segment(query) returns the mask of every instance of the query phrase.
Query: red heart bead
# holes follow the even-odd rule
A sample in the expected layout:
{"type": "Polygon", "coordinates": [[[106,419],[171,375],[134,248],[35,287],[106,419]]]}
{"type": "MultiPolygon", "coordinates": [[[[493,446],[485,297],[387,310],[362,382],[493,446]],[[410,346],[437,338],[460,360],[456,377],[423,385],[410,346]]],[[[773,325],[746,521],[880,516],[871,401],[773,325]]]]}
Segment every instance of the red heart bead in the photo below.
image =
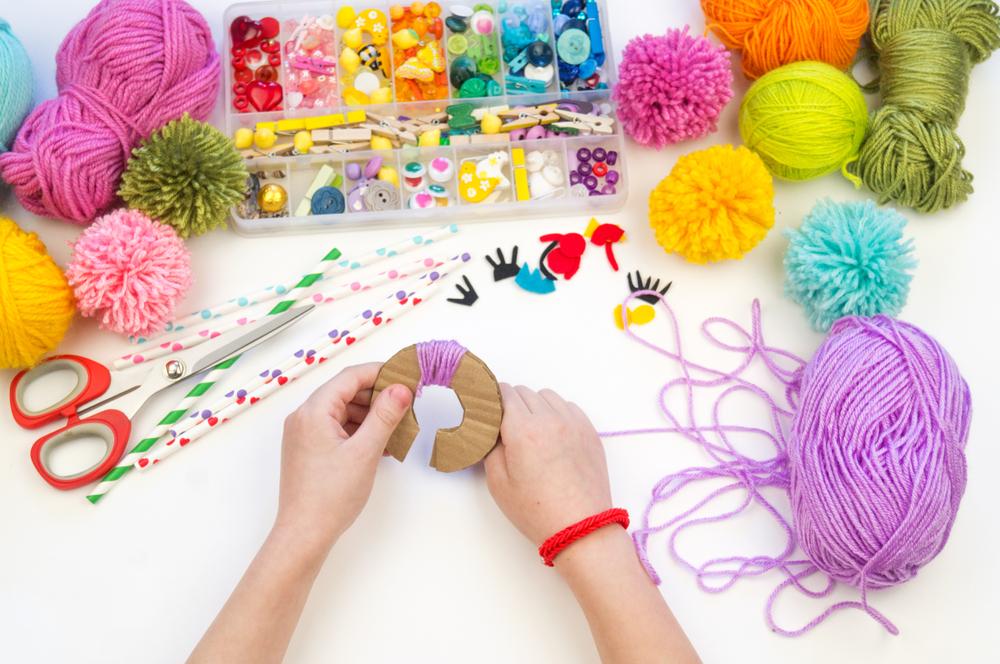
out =
{"type": "Polygon", "coordinates": [[[251,48],[259,44],[263,36],[263,30],[260,22],[253,20],[247,16],[239,16],[231,22],[230,31],[233,48],[251,48]]]}
{"type": "Polygon", "coordinates": [[[275,110],[280,110],[283,97],[283,92],[280,84],[273,82],[254,81],[247,85],[247,95],[251,104],[256,111],[263,112],[275,110]]]}
{"type": "Polygon", "coordinates": [[[260,44],[260,50],[266,53],[271,54],[280,53],[280,47],[279,43],[275,40],[271,39],[264,39],[260,44]]]}

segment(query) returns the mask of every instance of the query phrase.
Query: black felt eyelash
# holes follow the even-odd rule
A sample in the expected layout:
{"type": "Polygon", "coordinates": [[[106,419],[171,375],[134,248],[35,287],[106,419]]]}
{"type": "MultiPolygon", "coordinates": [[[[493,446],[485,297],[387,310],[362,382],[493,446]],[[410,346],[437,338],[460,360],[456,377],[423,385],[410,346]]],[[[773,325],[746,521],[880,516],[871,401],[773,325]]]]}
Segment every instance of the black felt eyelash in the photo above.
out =
{"type": "MultiPolygon", "coordinates": [[[[634,283],[632,273],[628,273],[628,286],[631,293],[650,290],[658,292],[661,296],[665,296],[672,285],[672,281],[668,283],[660,290],[660,279],[656,279],[655,284],[650,276],[643,281],[640,271],[635,271],[635,279],[634,283]]],[[[638,295],[639,299],[649,304],[656,304],[659,298],[653,294],[638,295]]]]}
{"type": "Polygon", "coordinates": [[[497,248],[497,260],[490,255],[486,255],[486,260],[493,268],[493,277],[495,282],[516,277],[520,269],[517,258],[519,247],[514,245],[510,260],[506,261],[502,248],[497,248]]]}

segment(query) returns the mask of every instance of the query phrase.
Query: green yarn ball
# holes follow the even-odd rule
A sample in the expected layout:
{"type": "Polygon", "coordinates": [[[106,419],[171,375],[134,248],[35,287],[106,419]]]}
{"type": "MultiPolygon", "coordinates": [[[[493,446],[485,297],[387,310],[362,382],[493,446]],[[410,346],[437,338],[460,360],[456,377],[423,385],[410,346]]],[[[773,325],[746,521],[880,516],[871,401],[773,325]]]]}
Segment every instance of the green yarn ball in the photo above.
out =
{"type": "Polygon", "coordinates": [[[840,169],[855,185],[860,185],[860,179],[846,172],[846,166],[856,160],[865,137],[868,120],[867,107],[859,86],[845,73],[827,64],[809,61],[792,63],[770,71],[753,84],[743,99],[739,116],[739,129],[745,145],[759,155],[773,175],[786,180],[801,181],[816,178],[840,169]]]}
{"type": "Polygon", "coordinates": [[[193,119],[185,114],[181,119],[170,122],[153,134],[134,150],[123,176],[119,194],[128,206],[173,227],[182,238],[225,226],[230,208],[244,199],[248,174],[244,161],[229,138],[212,126],[193,119]]]}

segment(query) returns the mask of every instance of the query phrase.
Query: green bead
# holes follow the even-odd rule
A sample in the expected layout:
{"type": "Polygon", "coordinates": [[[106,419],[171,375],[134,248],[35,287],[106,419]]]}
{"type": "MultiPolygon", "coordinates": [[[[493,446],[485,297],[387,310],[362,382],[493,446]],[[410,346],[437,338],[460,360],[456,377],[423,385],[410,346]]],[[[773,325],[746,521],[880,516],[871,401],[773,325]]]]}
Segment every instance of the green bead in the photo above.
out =
{"type": "Polygon", "coordinates": [[[491,76],[500,71],[500,64],[497,58],[493,57],[486,57],[478,61],[479,72],[491,76]]]}
{"type": "Polygon", "coordinates": [[[477,3],[473,8],[473,12],[480,11],[486,11],[492,14],[494,10],[493,6],[487,3],[477,3]]]}
{"type": "Polygon", "coordinates": [[[491,79],[487,84],[487,96],[500,96],[502,93],[502,89],[500,85],[497,81],[491,79]]]}

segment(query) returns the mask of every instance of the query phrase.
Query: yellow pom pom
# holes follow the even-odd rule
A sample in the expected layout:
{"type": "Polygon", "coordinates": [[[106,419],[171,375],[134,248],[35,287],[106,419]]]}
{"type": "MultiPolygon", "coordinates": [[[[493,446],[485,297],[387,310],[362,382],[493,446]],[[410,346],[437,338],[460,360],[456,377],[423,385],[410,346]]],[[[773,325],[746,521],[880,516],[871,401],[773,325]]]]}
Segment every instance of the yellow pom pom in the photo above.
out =
{"type": "Polygon", "coordinates": [[[388,138],[383,136],[373,135],[370,142],[371,150],[392,150],[394,147],[392,141],[388,138]]]}
{"type": "Polygon", "coordinates": [[[485,113],[482,118],[481,123],[481,130],[483,134],[491,135],[492,134],[499,134],[502,126],[502,121],[499,116],[489,113],[485,113]]]}
{"type": "Polygon", "coordinates": [[[398,187],[399,185],[399,176],[396,169],[388,166],[384,166],[378,171],[377,179],[388,182],[398,187]]]}
{"type": "Polygon", "coordinates": [[[649,218],[658,242],[666,251],[677,253],[694,263],[740,258],[760,242],[774,224],[773,185],[771,176],[759,156],[742,146],[718,145],[680,157],[670,174],[650,193],[649,218]]]}
{"type": "Polygon", "coordinates": [[[33,366],[47,354],[54,350],[65,334],[74,314],[74,299],[63,273],[46,252],[45,246],[34,233],[26,233],[8,218],[0,217],[0,369],[27,368],[33,366]]]}
{"type": "Polygon", "coordinates": [[[293,138],[293,144],[296,152],[300,154],[308,154],[314,144],[311,134],[311,132],[303,130],[296,132],[293,138]]]}
{"type": "Polygon", "coordinates": [[[391,103],[392,99],[392,92],[391,88],[383,86],[375,90],[370,97],[370,103],[374,105],[385,104],[391,103]]]}
{"type": "Polygon", "coordinates": [[[337,11],[336,20],[338,27],[343,30],[350,28],[355,23],[357,16],[356,12],[352,6],[343,6],[337,11]]]}
{"type": "Polygon", "coordinates": [[[441,142],[441,129],[431,129],[425,131],[418,136],[418,147],[430,147],[439,146],[441,142]]]}
{"type": "Polygon", "coordinates": [[[260,150],[268,150],[276,144],[277,136],[273,130],[264,126],[263,128],[257,129],[254,135],[254,145],[260,150]]]}

